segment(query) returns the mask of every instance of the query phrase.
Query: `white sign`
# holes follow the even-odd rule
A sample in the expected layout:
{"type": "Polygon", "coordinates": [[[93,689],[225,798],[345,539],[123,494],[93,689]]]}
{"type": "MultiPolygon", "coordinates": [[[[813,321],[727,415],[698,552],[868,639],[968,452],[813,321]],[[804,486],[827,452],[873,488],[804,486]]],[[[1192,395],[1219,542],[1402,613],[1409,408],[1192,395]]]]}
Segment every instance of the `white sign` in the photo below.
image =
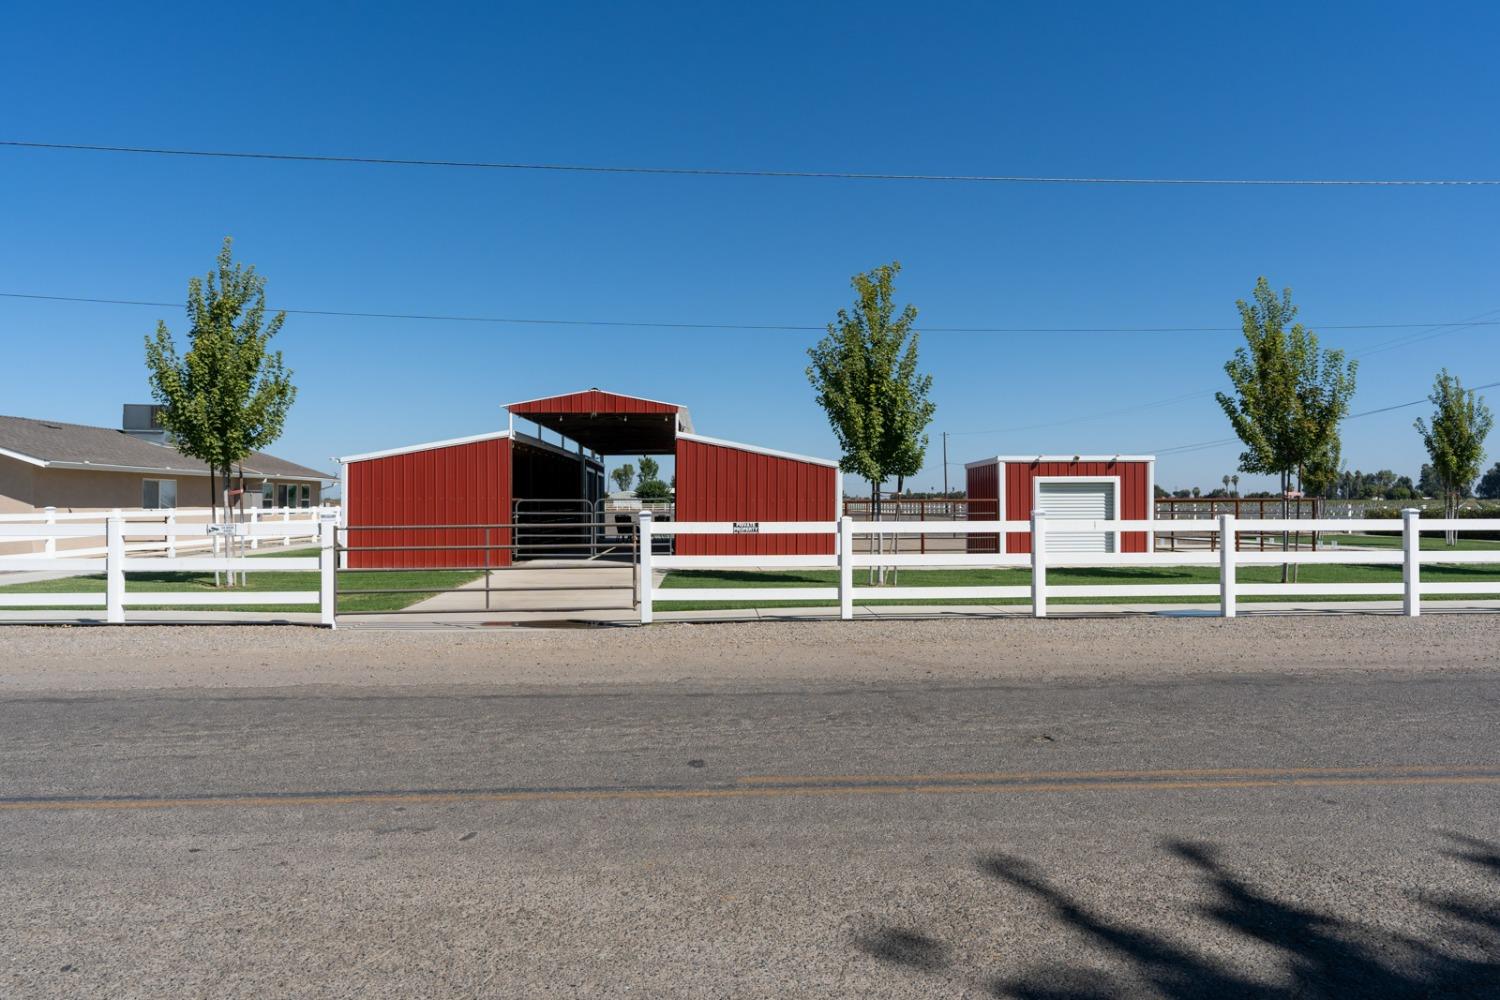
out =
{"type": "Polygon", "coordinates": [[[330,522],[337,523],[340,519],[340,511],[336,508],[331,508],[327,509],[320,509],[318,513],[318,520],[321,522],[330,522]]]}
{"type": "Polygon", "coordinates": [[[239,524],[231,522],[229,523],[213,523],[206,525],[207,534],[212,535],[218,535],[233,536],[238,534],[239,524]]]}
{"type": "Polygon", "coordinates": [[[760,522],[733,522],[732,534],[760,534],[760,522]]]}

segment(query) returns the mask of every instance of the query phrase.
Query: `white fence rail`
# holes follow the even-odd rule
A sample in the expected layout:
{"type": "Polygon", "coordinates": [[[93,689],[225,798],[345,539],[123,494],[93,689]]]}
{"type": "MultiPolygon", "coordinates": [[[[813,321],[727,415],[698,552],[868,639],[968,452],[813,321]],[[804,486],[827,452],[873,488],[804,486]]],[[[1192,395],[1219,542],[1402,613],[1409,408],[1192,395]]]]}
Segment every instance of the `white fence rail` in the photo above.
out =
{"type": "Polygon", "coordinates": [[[1500,519],[1426,519],[1410,508],[1399,522],[1388,519],[1255,519],[1252,531],[1401,531],[1400,550],[1238,551],[1237,536],[1249,527],[1228,513],[1211,519],[1173,521],[1171,527],[1216,535],[1218,551],[1053,552],[1046,543],[1049,532],[1099,532],[1118,539],[1122,533],[1161,530],[1161,522],[1149,520],[1071,520],[1034,514],[1030,521],[866,522],[843,517],[838,522],[654,522],[648,511],[641,513],[640,622],[651,623],[655,601],[726,602],[791,601],[839,601],[840,618],[851,619],[856,600],[915,600],[1028,599],[1035,617],[1046,617],[1050,598],[1217,598],[1223,617],[1235,617],[1240,596],[1400,596],[1404,615],[1419,616],[1423,595],[1500,594],[1500,582],[1423,582],[1422,564],[1500,564],[1500,551],[1420,551],[1421,533],[1500,531],[1500,519]],[[789,534],[834,536],[833,555],[655,555],[650,542],[654,535],[743,535],[789,534]],[[653,569],[838,569],[837,586],[654,589],[653,569]],[[906,586],[854,587],[854,569],[870,567],[1030,569],[1030,584],[1003,586],[906,586]],[[1401,565],[1401,582],[1240,583],[1239,566],[1282,565],[1401,565]],[[1049,569],[1084,567],[1186,567],[1217,566],[1218,582],[1075,585],[1049,583],[1049,569]],[[996,552],[933,552],[922,554],[891,554],[858,550],[856,537],[895,534],[987,535],[1001,539],[996,552]],[[1021,535],[1033,541],[1028,552],[1006,552],[1005,537],[1021,535]]]}
{"type": "MultiPolygon", "coordinates": [[[[105,575],[105,593],[78,591],[70,592],[14,593],[0,590],[0,608],[104,608],[106,623],[125,623],[127,606],[181,606],[306,605],[317,608],[321,624],[331,627],[335,624],[335,554],[337,515],[318,520],[274,520],[222,525],[142,522],[123,513],[105,515],[103,522],[105,544],[97,553],[92,549],[7,556],[0,560],[0,567],[7,571],[67,572],[105,575]],[[131,573],[180,572],[238,573],[305,571],[318,573],[318,589],[305,591],[218,590],[203,592],[126,590],[126,578],[131,573]],[[259,540],[280,539],[285,545],[300,538],[318,546],[318,555],[303,557],[252,558],[220,554],[181,556],[174,554],[178,548],[210,546],[223,537],[226,528],[252,549],[259,540]],[[141,548],[129,540],[165,535],[168,558],[130,555],[141,548]]],[[[98,523],[29,522],[12,519],[0,520],[0,542],[47,537],[51,539],[94,538],[99,531],[98,523]]]]}

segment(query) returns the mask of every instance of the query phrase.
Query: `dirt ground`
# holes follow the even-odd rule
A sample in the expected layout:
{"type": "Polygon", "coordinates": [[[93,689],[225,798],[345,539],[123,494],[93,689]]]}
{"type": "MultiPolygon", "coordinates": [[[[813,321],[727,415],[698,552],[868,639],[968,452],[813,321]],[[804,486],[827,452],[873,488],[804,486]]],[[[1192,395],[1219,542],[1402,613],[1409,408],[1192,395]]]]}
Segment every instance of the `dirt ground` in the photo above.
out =
{"type": "Polygon", "coordinates": [[[1278,672],[1284,673],[1389,669],[1459,671],[1500,666],[1500,629],[1493,614],[1422,617],[1335,615],[1248,617],[1232,620],[1183,618],[890,620],[665,624],[647,628],[335,631],[273,626],[0,627],[0,693],[175,688],[240,688],[328,685],[480,684],[557,685],[695,682],[749,684],[813,678],[835,683],[936,681],[1094,679],[1278,672]]]}

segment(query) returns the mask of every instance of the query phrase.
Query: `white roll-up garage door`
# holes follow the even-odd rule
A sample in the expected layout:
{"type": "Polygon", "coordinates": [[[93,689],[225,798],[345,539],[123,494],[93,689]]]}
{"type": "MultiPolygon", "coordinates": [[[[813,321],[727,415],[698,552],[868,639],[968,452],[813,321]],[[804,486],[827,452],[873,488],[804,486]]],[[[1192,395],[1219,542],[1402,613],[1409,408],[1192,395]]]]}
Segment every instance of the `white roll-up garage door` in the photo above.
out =
{"type": "MultiPolygon", "coordinates": [[[[1112,481],[1078,480],[1074,481],[1041,481],[1037,483],[1036,508],[1052,519],[1113,519],[1115,510],[1115,485],[1112,481]]],[[[1114,552],[1114,535],[1109,532],[1066,532],[1049,530],[1047,550],[1059,552],[1114,552]]]]}

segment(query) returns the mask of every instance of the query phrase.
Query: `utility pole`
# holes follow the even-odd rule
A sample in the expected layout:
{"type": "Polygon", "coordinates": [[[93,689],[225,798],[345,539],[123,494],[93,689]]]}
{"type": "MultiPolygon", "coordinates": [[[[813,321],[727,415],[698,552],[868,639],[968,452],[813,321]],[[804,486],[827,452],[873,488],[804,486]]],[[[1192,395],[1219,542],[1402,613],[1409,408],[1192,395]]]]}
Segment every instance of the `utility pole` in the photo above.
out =
{"type": "Polygon", "coordinates": [[[943,471],[943,491],[946,499],[949,491],[948,470],[948,455],[947,446],[948,432],[944,431],[942,435],[943,471]]]}

